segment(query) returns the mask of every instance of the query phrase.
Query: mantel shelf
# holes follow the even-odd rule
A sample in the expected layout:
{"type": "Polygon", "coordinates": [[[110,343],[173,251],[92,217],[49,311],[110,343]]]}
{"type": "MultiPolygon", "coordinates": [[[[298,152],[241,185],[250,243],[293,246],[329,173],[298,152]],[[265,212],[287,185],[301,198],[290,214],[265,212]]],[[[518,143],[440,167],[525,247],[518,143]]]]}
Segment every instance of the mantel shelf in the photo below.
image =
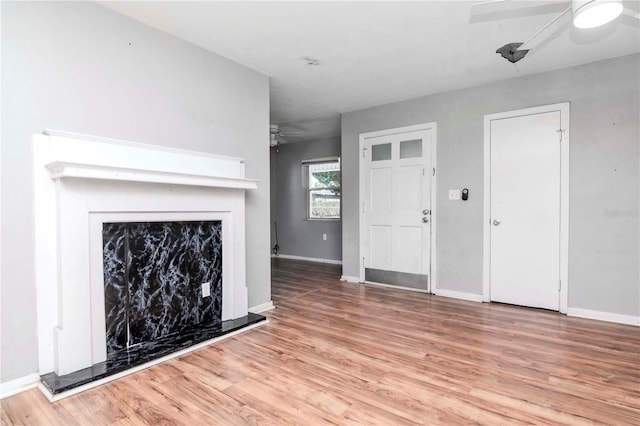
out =
{"type": "Polygon", "coordinates": [[[56,161],[45,165],[49,170],[52,179],[75,178],[152,183],[223,188],[244,189],[242,190],[257,189],[257,181],[251,179],[224,177],[209,175],[200,175],[172,172],[166,172],[150,170],[122,168],[98,165],[82,164],[56,161]]]}

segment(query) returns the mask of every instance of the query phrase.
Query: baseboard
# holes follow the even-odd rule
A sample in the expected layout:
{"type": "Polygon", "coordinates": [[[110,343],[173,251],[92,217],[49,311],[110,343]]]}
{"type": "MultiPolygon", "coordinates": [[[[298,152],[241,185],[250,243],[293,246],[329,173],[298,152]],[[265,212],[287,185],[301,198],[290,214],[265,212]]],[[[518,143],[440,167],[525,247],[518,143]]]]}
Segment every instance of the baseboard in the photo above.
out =
{"type": "Polygon", "coordinates": [[[344,281],[352,283],[360,283],[360,281],[359,277],[342,275],[340,279],[340,281],[344,281]]]}
{"type": "Polygon", "coordinates": [[[440,296],[458,299],[476,302],[482,302],[483,296],[478,294],[469,293],[450,290],[440,289],[435,289],[434,294],[440,296]]]}
{"type": "Polygon", "coordinates": [[[0,399],[12,396],[22,392],[36,387],[40,382],[40,377],[38,373],[33,373],[28,375],[12,380],[2,383],[0,383],[0,399]]]}
{"type": "Polygon", "coordinates": [[[283,254],[273,255],[272,254],[271,258],[282,258],[287,259],[307,261],[319,263],[333,264],[342,265],[342,261],[340,260],[314,258],[298,256],[283,254]]]}
{"type": "Polygon", "coordinates": [[[570,316],[591,319],[611,322],[636,326],[640,326],[640,317],[638,316],[618,314],[614,313],[569,307],[567,311],[567,315],[570,316]]]}
{"type": "Polygon", "coordinates": [[[275,306],[271,300],[270,301],[251,307],[247,310],[250,312],[258,314],[267,311],[271,310],[275,308],[275,306]]]}

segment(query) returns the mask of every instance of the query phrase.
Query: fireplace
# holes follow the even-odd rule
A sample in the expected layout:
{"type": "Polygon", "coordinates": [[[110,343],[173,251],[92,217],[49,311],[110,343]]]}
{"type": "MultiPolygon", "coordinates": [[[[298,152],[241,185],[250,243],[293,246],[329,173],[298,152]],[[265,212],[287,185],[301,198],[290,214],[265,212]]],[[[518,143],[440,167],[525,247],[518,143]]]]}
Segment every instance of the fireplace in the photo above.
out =
{"type": "MultiPolygon", "coordinates": [[[[245,278],[245,191],[257,188],[256,181],[245,179],[243,159],[59,132],[49,131],[34,137],[34,175],[39,368],[41,375],[52,373],[62,376],[105,362],[108,354],[147,341],[164,337],[198,324],[207,327],[247,316],[247,292],[245,278]],[[215,242],[202,235],[197,250],[206,250],[206,255],[201,268],[187,262],[171,272],[156,264],[155,277],[163,281],[174,273],[173,289],[159,289],[168,292],[163,302],[180,305],[180,297],[172,298],[167,295],[174,290],[185,296],[188,292],[192,300],[181,307],[189,310],[144,329],[144,315],[158,316],[167,315],[169,311],[158,304],[162,297],[153,299],[144,287],[150,280],[119,280],[117,267],[105,262],[105,239],[122,237],[130,243],[143,244],[143,249],[128,255],[134,262],[145,256],[143,231],[154,238],[208,231],[215,242]],[[126,286],[126,315],[132,315],[123,323],[105,309],[113,300],[113,291],[123,290],[126,286]]],[[[195,256],[194,247],[182,247],[187,251],[172,254],[178,256],[195,256]]],[[[117,244],[106,249],[116,251],[125,249],[117,244]]]]}

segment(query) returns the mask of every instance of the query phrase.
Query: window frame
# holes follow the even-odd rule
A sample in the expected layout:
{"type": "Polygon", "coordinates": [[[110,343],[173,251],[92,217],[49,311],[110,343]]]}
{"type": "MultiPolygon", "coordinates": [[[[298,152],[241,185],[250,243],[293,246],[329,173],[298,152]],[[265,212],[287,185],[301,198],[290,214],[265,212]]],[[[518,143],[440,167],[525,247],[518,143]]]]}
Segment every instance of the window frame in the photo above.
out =
{"type": "Polygon", "coordinates": [[[342,221],[342,170],[340,157],[330,157],[328,158],[322,158],[310,160],[304,160],[302,163],[303,185],[305,192],[306,216],[307,221],[342,221]],[[340,206],[338,217],[331,217],[327,218],[319,217],[311,217],[311,196],[312,192],[322,190],[334,190],[338,189],[340,192],[339,202],[340,206]],[[310,185],[310,165],[329,164],[337,163],[340,174],[339,185],[338,187],[333,187],[311,188],[310,185]]]}

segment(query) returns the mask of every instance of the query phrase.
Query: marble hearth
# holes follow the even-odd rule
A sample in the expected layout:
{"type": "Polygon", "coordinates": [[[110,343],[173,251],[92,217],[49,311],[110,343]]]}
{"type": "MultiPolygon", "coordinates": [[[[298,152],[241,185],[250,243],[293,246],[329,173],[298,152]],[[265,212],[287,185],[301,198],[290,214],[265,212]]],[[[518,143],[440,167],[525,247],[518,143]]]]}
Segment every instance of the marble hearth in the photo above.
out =
{"type": "MultiPolygon", "coordinates": [[[[183,338],[175,345],[174,350],[234,331],[241,324],[251,324],[265,318],[248,314],[245,275],[245,191],[257,188],[256,181],[245,179],[243,159],[59,132],[49,131],[34,137],[34,175],[39,368],[42,379],[101,374],[118,370],[129,363],[107,355],[109,346],[114,354],[122,347],[121,335],[114,335],[105,318],[105,273],[109,276],[109,267],[103,263],[103,229],[122,232],[124,223],[189,223],[210,224],[214,233],[219,232],[222,255],[219,259],[221,274],[219,289],[212,288],[212,297],[207,301],[222,308],[217,321],[212,314],[201,328],[185,322],[178,329],[185,331],[183,338]]],[[[151,339],[148,331],[140,331],[136,337],[144,360],[151,346],[161,347],[158,357],[166,355],[167,343],[163,334],[151,339]]],[[[194,278],[206,282],[208,277],[194,278]]]]}

